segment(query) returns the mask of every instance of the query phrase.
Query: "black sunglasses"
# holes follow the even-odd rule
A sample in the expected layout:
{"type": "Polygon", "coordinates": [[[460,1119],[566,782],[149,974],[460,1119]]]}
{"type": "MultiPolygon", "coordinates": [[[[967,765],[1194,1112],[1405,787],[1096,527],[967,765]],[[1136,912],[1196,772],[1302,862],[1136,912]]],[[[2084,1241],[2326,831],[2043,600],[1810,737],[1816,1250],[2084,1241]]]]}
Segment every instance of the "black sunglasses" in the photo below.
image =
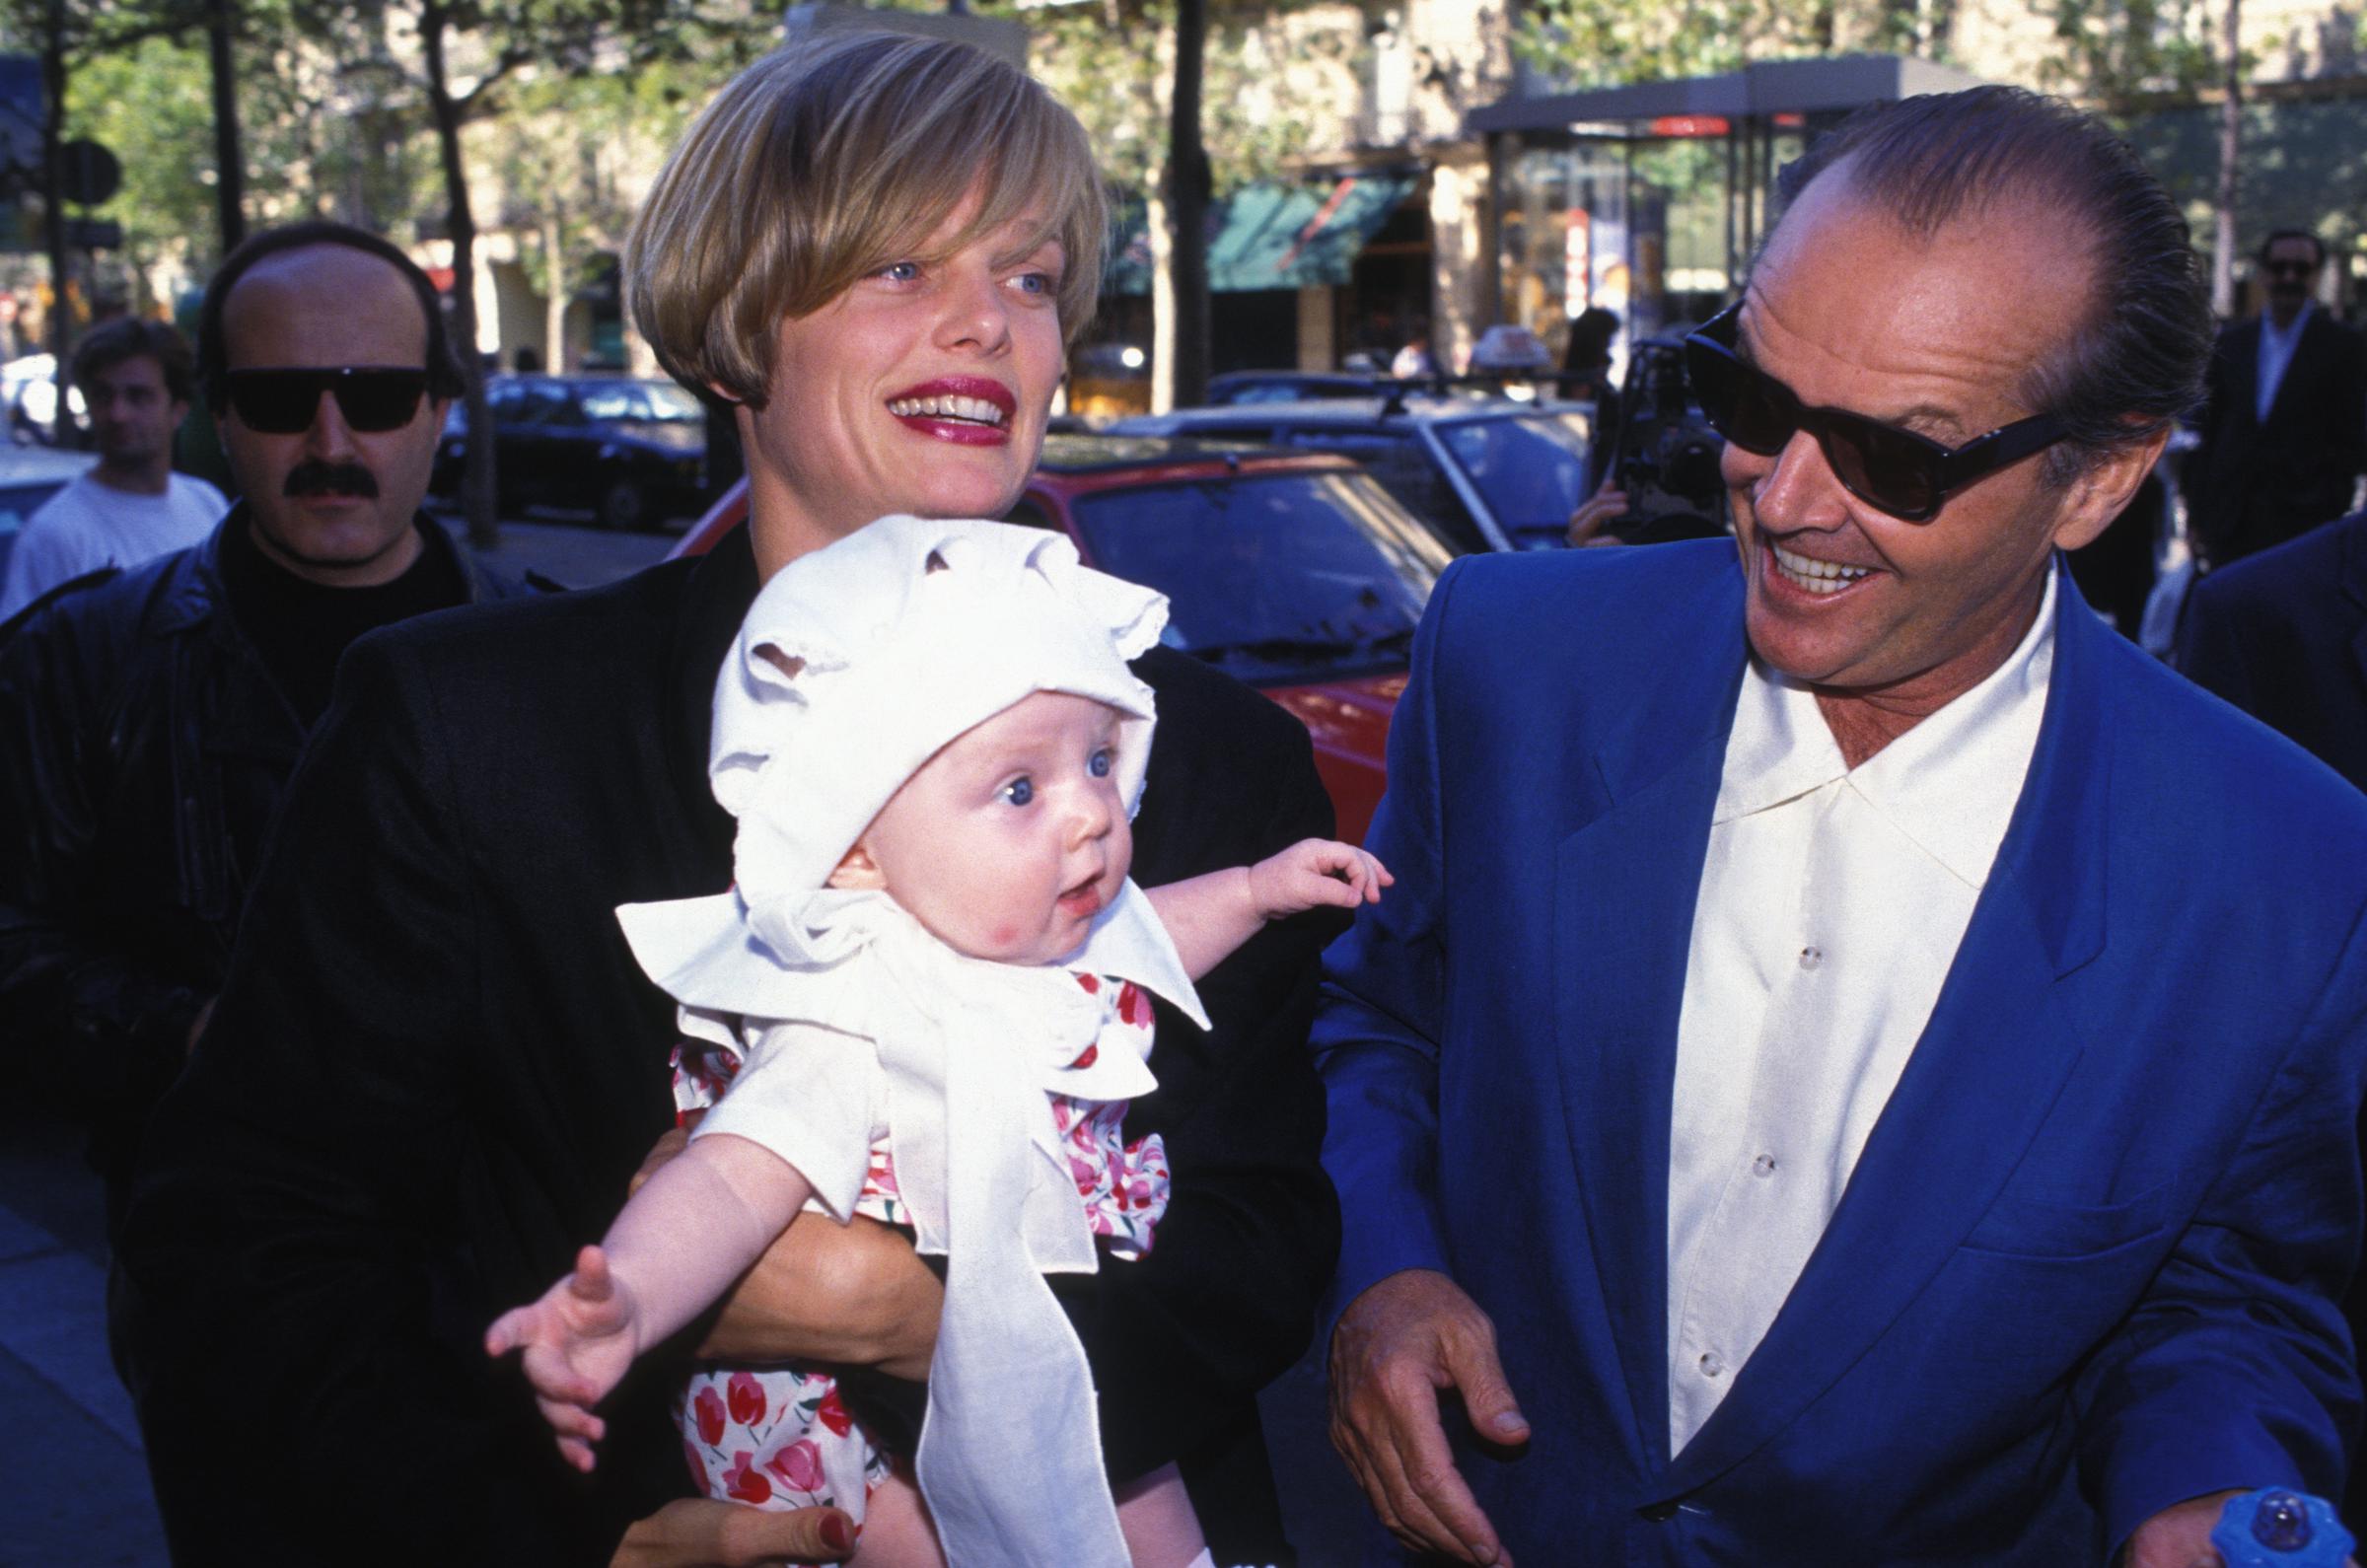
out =
{"type": "Polygon", "coordinates": [[[1952,450],[1922,435],[1840,409],[1805,406],[1791,390],[1742,359],[1736,351],[1741,306],[1730,308],[1684,340],[1688,380],[1712,426],[1729,442],[1760,457],[1776,457],[1803,428],[1815,437],[1834,474],[1852,495],[1890,516],[1914,524],[1931,521],[1951,493],[2063,439],[2069,431],[2060,418],[2041,414],[2006,425],[1952,450]]]}
{"type": "Polygon", "coordinates": [[[2293,276],[2307,279],[2317,271],[2318,263],[2298,260],[2278,259],[2264,262],[2262,266],[2265,273],[2272,276],[2293,276]]]}
{"type": "Polygon", "coordinates": [[[355,432],[374,433],[396,429],[411,421],[428,387],[425,369],[379,367],[234,369],[225,376],[229,400],[242,423],[258,433],[297,434],[313,426],[323,392],[333,392],[345,424],[355,432]]]}

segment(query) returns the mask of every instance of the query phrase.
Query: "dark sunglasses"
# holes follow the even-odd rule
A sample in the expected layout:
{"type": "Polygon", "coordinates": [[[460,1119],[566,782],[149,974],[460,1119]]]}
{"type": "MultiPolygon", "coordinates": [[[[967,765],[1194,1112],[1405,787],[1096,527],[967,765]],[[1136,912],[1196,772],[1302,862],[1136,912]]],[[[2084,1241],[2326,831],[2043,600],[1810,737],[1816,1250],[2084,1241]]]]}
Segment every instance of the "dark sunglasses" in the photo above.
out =
{"type": "Polygon", "coordinates": [[[2263,271],[2269,276],[2291,276],[2307,279],[2316,272],[2318,263],[2296,260],[2271,260],[2263,263],[2263,271]]]}
{"type": "Polygon", "coordinates": [[[1935,517],[1950,494],[2063,439],[2069,430],[2052,415],[2038,415],[2012,423],[1952,449],[1921,435],[1840,409],[1805,406],[1791,390],[1742,359],[1737,352],[1739,305],[1725,311],[1684,341],[1688,380],[1712,426],[1727,440],[1756,456],[1774,457],[1803,429],[1814,436],[1840,484],[1859,500],[1903,522],[1924,523],[1935,517]]]}
{"type": "Polygon", "coordinates": [[[242,422],[258,433],[297,434],[313,426],[323,392],[333,392],[345,424],[355,432],[376,433],[399,428],[413,419],[428,384],[424,369],[378,367],[238,369],[226,373],[228,400],[242,422]]]}

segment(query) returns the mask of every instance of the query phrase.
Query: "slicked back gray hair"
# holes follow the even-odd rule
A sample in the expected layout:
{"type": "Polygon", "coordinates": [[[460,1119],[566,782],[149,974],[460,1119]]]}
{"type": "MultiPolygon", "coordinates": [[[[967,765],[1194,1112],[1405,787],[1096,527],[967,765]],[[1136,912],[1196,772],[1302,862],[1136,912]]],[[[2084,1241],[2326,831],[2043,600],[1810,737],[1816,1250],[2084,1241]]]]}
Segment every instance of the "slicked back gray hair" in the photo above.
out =
{"type": "MultiPolygon", "coordinates": [[[[2103,123],[2060,101],[2014,88],[1993,86],[1909,99],[1861,110],[1820,140],[1781,177],[1780,194],[1787,203],[1829,170],[1912,234],[1925,235],[2016,205],[2060,218],[2068,235],[2086,234],[2089,301],[2080,327],[2034,375],[2024,392],[2027,407],[2063,418],[2071,435],[2048,454],[2048,478],[2066,483],[2102,453],[2148,439],[2198,405],[2214,333],[2188,227],[2169,195],[2126,144],[2103,123]]],[[[2072,280],[2033,278],[2031,287],[2065,286],[2072,280]]]]}

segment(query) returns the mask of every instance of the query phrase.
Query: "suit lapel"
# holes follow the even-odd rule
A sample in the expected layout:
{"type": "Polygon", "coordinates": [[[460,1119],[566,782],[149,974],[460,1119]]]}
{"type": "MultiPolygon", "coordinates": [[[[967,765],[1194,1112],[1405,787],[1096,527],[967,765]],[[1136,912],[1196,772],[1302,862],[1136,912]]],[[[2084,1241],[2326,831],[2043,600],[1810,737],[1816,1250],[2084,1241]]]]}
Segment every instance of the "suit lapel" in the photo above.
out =
{"type": "Polygon", "coordinates": [[[1666,1366],[1667,1188],[1675,1052],[1693,911],[1744,663],[1739,573],[1724,598],[1694,623],[1731,629],[1708,638],[1623,732],[1614,725],[1592,759],[1598,775],[1574,782],[1577,796],[1608,801],[1602,814],[1562,842],[1556,854],[1552,945],[1556,960],[1556,1052],[1583,1208],[1596,1250],[1605,1308],[1632,1405],[1639,1448],[1657,1471],[1669,1456],[1666,1366]]]}
{"type": "Polygon", "coordinates": [[[2102,946],[2106,849],[2109,842],[2109,716],[2099,688],[2109,632],[2078,598],[2065,575],[2058,590],[2057,642],[2046,715],[2022,798],[1930,1020],[1865,1150],[1829,1226],[1779,1315],[1716,1413],[1673,1464],[1666,1490],[1673,1496],[1694,1489],[1739,1462],[1792,1421],[1858,1360],[1940,1268],[1995,1198],[2030,1144],[2081,1050],[2081,1031],[2059,1011],[2055,982],[2091,960],[2102,946]]]}

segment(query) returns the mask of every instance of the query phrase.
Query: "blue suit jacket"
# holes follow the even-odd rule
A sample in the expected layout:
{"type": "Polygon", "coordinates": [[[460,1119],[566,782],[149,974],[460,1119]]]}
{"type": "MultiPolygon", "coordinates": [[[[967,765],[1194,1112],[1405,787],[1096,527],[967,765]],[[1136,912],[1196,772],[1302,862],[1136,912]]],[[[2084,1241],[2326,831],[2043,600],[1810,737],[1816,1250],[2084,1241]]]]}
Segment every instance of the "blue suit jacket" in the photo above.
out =
{"type": "Polygon", "coordinates": [[[1490,1315],[1535,1442],[1511,1459],[1459,1444],[1460,1462],[1517,1561],[1567,1563],[2061,1565],[2096,1560],[2153,1511],[2210,1489],[2280,1482],[2334,1492],[2359,1401],[2348,1338],[2333,1305],[2356,1255],[2361,1200],[2355,1122],[2367,1031],[2367,803],[2300,751],[2205,698],[2105,627],[2063,583],[2048,708],[2023,797],[1932,1016],[1817,1251],[1720,1409],[1680,1456],[1669,1455],[1666,1331],[1667,1190],[1673,1067],[1690,923],[1744,658],[1742,584],[1731,544],[1468,558],[1435,591],[1390,742],[1390,786],[1369,841],[1399,880],[1335,948],[1316,1041],[1330,1097],[1326,1163],[1341,1192],[1345,1232],[1338,1303],[1399,1268],[1444,1269],[1490,1315]]]}

